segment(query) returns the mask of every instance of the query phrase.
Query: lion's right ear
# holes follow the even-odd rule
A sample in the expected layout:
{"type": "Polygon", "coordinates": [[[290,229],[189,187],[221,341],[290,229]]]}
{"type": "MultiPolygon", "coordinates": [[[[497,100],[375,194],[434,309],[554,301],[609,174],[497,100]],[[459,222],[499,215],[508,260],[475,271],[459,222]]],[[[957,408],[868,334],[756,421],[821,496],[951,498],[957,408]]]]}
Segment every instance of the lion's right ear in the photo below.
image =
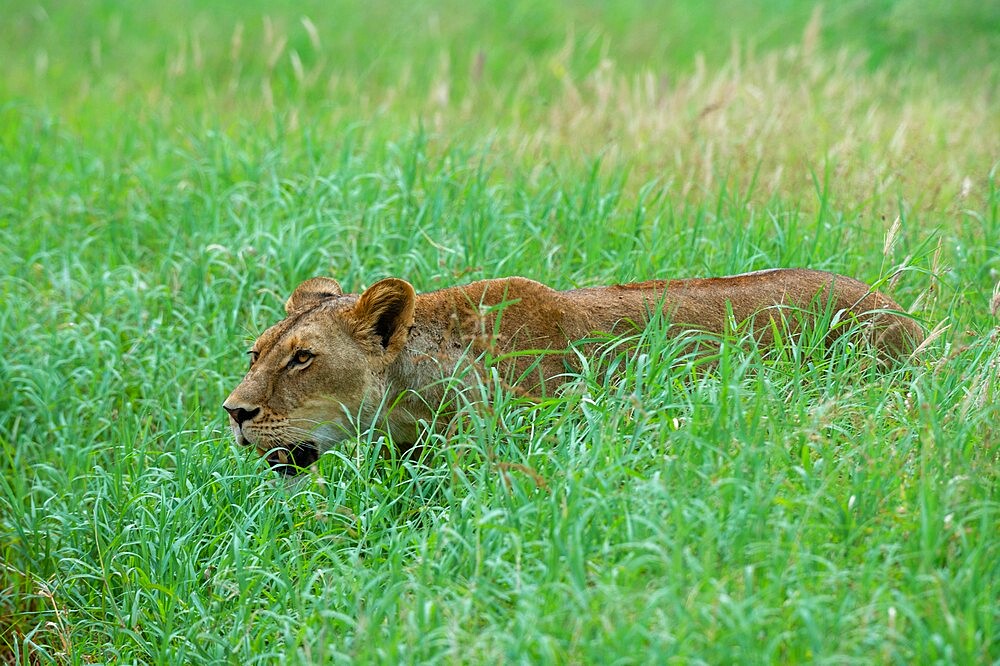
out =
{"type": "Polygon", "coordinates": [[[406,342],[409,331],[413,324],[416,294],[412,286],[406,281],[395,278],[386,278],[374,284],[362,293],[353,309],[353,314],[356,324],[356,334],[365,337],[374,336],[378,341],[385,352],[392,355],[401,351],[406,342]]]}
{"type": "Polygon", "coordinates": [[[338,282],[334,279],[322,277],[314,277],[303,282],[296,288],[285,304],[285,310],[288,315],[316,305],[323,300],[334,297],[341,296],[343,293],[338,282]]]}

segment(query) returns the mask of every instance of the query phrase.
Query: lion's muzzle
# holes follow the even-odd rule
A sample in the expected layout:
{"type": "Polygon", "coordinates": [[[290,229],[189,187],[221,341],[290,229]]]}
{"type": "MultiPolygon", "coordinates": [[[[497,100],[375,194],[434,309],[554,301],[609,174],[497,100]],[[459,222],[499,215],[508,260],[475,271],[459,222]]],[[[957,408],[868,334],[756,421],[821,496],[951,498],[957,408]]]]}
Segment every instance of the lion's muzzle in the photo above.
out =
{"type": "Polygon", "coordinates": [[[312,442],[306,442],[287,448],[274,449],[265,457],[272,469],[286,476],[292,476],[296,475],[316,462],[319,457],[319,451],[317,445],[312,442]]]}

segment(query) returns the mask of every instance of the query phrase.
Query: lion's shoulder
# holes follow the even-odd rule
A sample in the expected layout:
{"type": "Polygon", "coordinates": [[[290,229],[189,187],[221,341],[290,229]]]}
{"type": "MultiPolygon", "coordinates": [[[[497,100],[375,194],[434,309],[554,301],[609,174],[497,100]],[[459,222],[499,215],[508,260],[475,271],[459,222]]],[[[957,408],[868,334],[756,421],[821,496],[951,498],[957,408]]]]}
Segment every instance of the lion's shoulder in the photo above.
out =
{"type": "Polygon", "coordinates": [[[512,305],[516,303],[529,302],[541,304],[547,302],[555,303],[560,299],[562,293],[540,282],[519,276],[505,277],[479,280],[464,285],[444,288],[439,290],[421,293],[417,295],[418,308],[430,312],[442,309],[448,310],[512,305]]]}

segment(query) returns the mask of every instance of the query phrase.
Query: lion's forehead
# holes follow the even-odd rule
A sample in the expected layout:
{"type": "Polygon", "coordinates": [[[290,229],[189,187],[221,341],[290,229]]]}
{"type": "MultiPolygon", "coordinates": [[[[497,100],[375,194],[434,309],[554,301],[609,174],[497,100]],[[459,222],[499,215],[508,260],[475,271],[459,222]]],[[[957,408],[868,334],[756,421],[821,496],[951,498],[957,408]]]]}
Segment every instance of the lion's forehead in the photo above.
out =
{"type": "Polygon", "coordinates": [[[337,315],[348,310],[357,300],[356,294],[327,299],[311,308],[291,315],[272,326],[259,336],[254,345],[254,349],[261,358],[277,348],[289,351],[307,346],[317,337],[337,324],[337,315]]]}

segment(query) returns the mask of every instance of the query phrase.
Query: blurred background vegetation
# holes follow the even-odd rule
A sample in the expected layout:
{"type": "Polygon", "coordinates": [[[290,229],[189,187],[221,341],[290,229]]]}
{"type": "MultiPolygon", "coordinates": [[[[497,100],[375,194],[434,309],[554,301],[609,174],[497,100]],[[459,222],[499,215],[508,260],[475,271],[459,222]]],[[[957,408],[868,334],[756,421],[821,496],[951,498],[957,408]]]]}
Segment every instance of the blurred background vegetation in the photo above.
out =
{"type": "Polygon", "coordinates": [[[479,89],[487,89],[498,103],[543,104],[569,81],[580,81],[608,60],[625,76],[649,71],[668,80],[691,73],[701,58],[713,70],[740,54],[744,58],[796,45],[833,54],[845,48],[862,56],[867,69],[886,67],[899,74],[916,68],[933,72],[943,81],[996,87],[998,74],[990,64],[1000,50],[1000,3],[969,0],[858,0],[821,4],[796,0],[688,2],[588,1],[565,3],[458,1],[399,3],[384,0],[362,3],[308,0],[296,3],[216,2],[125,3],[87,0],[73,3],[8,2],[0,33],[4,75],[0,84],[2,99],[31,101],[85,125],[84,110],[167,112],[218,114],[230,119],[310,100],[320,106],[358,103],[383,112],[417,100],[460,103],[479,89]],[[528,82],[538,97],[523,100],[512,93],[528,82]],[[446,86],[447,100],[434,86],[446,86]]]}

